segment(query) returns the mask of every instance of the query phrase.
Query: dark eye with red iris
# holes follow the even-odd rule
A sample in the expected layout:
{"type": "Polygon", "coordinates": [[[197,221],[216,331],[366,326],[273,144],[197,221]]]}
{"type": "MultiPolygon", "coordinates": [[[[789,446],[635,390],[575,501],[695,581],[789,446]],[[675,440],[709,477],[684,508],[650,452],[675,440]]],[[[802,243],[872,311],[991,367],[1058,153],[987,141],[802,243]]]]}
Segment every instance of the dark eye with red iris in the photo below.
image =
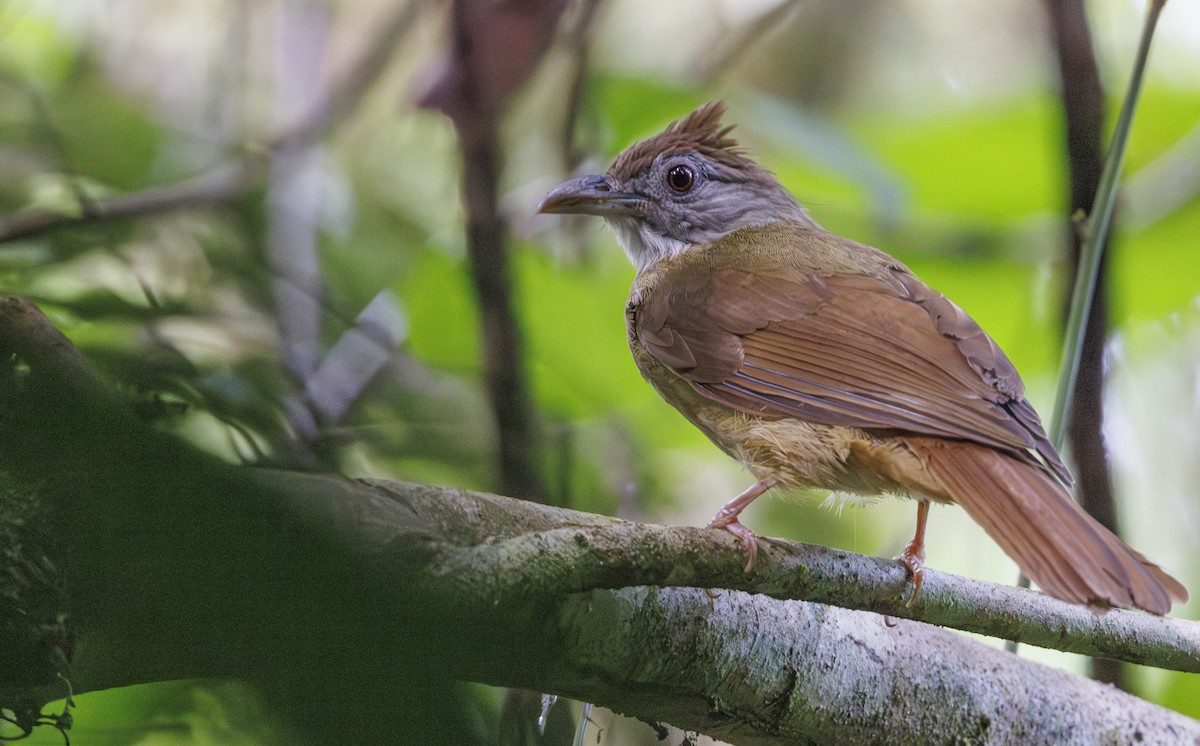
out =
{"type": "Polygon", "coordinates": [[[695,179],[695,172],[690,166],[684,165],[676,165],[669,170],[667,174],[667,181],[669,186],[674,190],[680,192],[686,192],[694,185],[695,179]]]}

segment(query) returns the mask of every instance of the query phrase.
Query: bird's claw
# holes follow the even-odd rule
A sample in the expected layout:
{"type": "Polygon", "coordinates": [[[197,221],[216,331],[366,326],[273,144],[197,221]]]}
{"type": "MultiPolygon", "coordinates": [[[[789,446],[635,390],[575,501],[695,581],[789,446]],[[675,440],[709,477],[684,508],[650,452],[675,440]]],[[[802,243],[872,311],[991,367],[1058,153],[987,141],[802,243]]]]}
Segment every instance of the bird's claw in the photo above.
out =
{"type": "Polygon", "coordinates": [[[905,605],[908,609],[913,606],[919,595],[922,587],[924,569],[923,564],[925,557],[924,545],[910,542],[899,556],[894,558],[905,566],[913,582],[913,592],[905,605]]]}
{"type": "Polygon", "coordinates": [[[725,530],[738,538],[746,549],[748,554],[748,561],[743,571],[750,572],[753,568],[756,562],[758,547],[758,540],[754,532],[739,522],[736,516],[725,517],[719,512],[709,523],[705,528],[725,530]]]}

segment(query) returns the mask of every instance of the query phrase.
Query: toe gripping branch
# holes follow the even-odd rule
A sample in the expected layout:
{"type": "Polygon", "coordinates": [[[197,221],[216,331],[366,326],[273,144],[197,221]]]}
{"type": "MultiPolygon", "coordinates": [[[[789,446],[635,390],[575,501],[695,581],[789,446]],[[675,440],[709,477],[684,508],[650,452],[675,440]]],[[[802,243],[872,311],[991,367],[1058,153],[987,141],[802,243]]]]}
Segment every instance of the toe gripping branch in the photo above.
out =
{"type": "Polygon", "coordinates": [[[905,566],[913,581],[913,591],[905,605],[910,608],[914,605],[920,593],[923,580],[923,565],[925,557],[925,548],[924,537],[929,508],[929,502],[921,499],[918,503],[917,524],[914,538],[906,546],[900,555],[894,558],[905,566]]]}
{"type": "Polygon", "coordinates": [[[758,540],[754,532],[740,523],[738,517],[747,506],[777,483],[775,479],[762,479],[723,506],[710,520],[705,528],[722,529],[738,538],[746,549],[748,554],[748,560],[744,570],[748,572],[753,569],[757,556],[758,540]]]}

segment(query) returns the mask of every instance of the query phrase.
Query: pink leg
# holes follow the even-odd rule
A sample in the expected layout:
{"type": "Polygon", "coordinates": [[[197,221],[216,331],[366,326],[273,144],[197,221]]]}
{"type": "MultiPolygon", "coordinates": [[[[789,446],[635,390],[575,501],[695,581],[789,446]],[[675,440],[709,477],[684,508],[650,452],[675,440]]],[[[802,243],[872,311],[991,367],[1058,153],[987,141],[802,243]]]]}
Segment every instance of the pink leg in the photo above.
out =
{"type": "Polygon", "coordinates": [[[911,597],[906,603],[906,607],[912,607],[920,592],[923,579],[923,562],[925,558],[924,537],[929,507],[929,501],[922,500],[918,502],[917,526],[913,540],[907,545],[900,556],[895,558],[906,566],[913,580],[914,589],[911,597]]]}
{"type": "Polygon", "coordinates": [[[775,479],[762,479],[723,506],[710,520],[705,528],[719,528],[727,531],[739,539],[747,549],[749,557],[744,571],[749,572],[754,566],[757,554],[757,539],[754,533],[739,522],[738,516],[751,502],[763,494],[777,483],[775,479]]]}

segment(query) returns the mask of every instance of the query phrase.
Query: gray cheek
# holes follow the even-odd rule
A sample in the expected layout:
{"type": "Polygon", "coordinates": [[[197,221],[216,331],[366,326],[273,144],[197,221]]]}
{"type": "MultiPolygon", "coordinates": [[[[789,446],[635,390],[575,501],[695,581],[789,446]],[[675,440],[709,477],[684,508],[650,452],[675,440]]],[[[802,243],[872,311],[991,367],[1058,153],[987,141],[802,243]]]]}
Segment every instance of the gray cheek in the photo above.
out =
{"type": "Polygon", "coordinates": [[[739,204],[734,200],[717,198],[696,201],[686,224],[688,230],[710,234],[716,233],[721,234],[729,232],[741,226],[746,209],[746,205],[739,204]]]}

